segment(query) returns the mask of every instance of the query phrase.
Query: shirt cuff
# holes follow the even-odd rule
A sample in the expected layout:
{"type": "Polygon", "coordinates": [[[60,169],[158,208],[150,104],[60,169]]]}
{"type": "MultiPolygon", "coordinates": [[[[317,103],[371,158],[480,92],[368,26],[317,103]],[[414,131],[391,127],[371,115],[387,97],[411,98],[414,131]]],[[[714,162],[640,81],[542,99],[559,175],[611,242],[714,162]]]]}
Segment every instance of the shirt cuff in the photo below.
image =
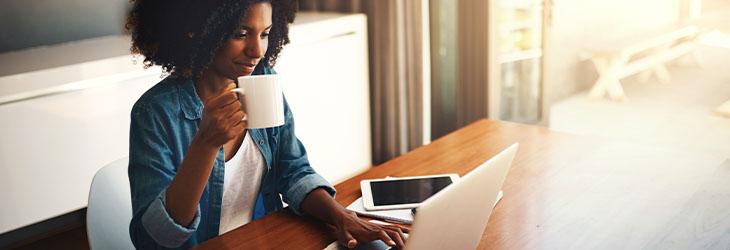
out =
{"type": "Polygon", "coordinates": [[[334,198],[336,191],[327,180],[317,174],[311,174],[303,177],[290,187],[289,191],[287,192],[289,200],[290,201],[289,206],[295,214],[302,215],[303,213],[300,206],[304,198],[312,191],[318,188],[323,188],[334,198]]]}
{"type": "Polygon", "coordinates": [[[200,206],[197,207],[194,219],[187,227],[177,224],[168,213],[165,207],[166,197],[166,190],[164,190],[150,205],[142,216],[141,221],[143,226],[152,239],[153,239],[160,245],[169,248],[175,248],[180,246],[189,239],[190,236],[196,231],[200,221],[200,206]]]}

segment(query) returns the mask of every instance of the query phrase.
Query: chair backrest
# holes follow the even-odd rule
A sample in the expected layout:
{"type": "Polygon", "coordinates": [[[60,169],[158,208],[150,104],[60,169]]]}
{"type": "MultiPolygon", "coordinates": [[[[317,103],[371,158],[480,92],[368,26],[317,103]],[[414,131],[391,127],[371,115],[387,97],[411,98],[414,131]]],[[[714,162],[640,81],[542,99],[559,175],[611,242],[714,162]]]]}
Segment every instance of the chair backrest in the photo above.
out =
{"type": "Polygon", "coordinates": [[[135,249],[130,238],[128,229],[132,214],[131,197],[127,172],[128,164],[128,157],[124,157],[109,164],[100,169],[95,175],[92,182],[89,195],[86,219],[87,227],[87,235],[91,249],[135,249]]]}

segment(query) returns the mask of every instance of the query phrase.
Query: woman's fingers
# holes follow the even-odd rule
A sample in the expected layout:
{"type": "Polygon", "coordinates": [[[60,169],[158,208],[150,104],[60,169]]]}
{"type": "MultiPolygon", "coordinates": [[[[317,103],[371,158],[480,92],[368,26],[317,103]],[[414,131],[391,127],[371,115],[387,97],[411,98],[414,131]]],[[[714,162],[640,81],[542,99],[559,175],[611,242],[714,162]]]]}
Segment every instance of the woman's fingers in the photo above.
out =
{"type": "Polygon", "coordinates": [[[339,243],[350,248],[355,247],[358,243],[367,243],[372,241],[379,240],[390,246],[401,248],[405,247],[406,238],[401,225],[382,225],[360,219],[355,214],[350,217],[346,217],[340,225],[331,225],[330,228],[335,231],[339,243]]]}
{"type": "Polygon", "coordinates": [[[230,140],[235,138],[244,132],[248,125],[246,121],[242,121],[246,114],[241,110],[241,106],[236,93],[229,91],[235,87],[235,84],[230,84],[205,102],[204,107],[202,120],[200,124],[200,133],[204,135],[205,141],[211,145],[220,145],[230,140]]]}
{"type": "Polygon", "coordinates": [[[234,132],[240,132],[247,127],[247,122],[242,119],[245,114],[244,113],[239,111],[230,117],[228,126],[226,128],[233,131],[234,132]]]}
{"type": "Polygon", "coordinates": [[[231,139],[235,138],[235,136],[237,136],[243,133],[247,126],[247,125],[244,121],[240,121],[239,123],[232,127],[230,132],[231,132],[233,136],[232,137],[231,139]]]}
{"type": "Polygon", "coordinates": [[[229,105],[235,104],[236,103],[240,103],[236,96],[236,94],[234,93],[228,92],[230,93],[225,93],[210,100],[206,105],[207,106],[214,109],[219,109],[229,105]]]}
{"type": "Polygon", "coordinates": [[[245,113],[243,112],[244,111],[238,110],[231,116],[231,120],[237,122],[244,121],[245,113]]]}
{"type": "Polygon", "coordinates": [[[394,229],[390,229],[386,230],[388,234],[395,242],[397,247],[400,249],[404,248],[405,244],[405,237],[400,229],[396,228],[394,229]]]}
{"type": "Polygon", "coordinates": [[[235,85],[230,85],[224,89],[219,93],[215,96],[208,100],[205,104],[205,105],[210,107],[212,108],[216,108],[224,106],[238,100],[237,94],[233,92],[229,91],[235,87],[235,85]]]}
{"type": "MultiPolygon", "coordinates": [[[[242,112],[241,105],[237,100],[232,100],[234,101],[228,103],[223,106],[218,108],[212,112],[213,116],[217,116],[223,118],[228,123],[220,124],[224,126],[229,127],[234,125],[240,121],[245,117],[245,113],[242,112]]],[[[210,108],[215,108],[214,106],[210,108]]]]}
{"type": "Polygon", "coordinates": [[[337,236],[340,243],[341,244],[351,249],[355,247],[358,243],[356,239],[346,230],[340,230],[337,236]]]}
{"type": "Polygon", "coordinates": [[[396,243],[389,235],[384,229],[380,229],[377,233],[377,239],[379,239],[386,243],[387,245],[394,246],[396,245],[396,243]]]}
{"type": "Polygon", "coordinates": [[[242,110],[240,102],[236,101],[228,104],[220,108],[221,114],[225,116],[229,116],[237,112],[242,110]]]}
{"type": "Polygon", "coordinates": [[[411,230],[407,227],[399,224],[393,224],[385,226],[387,227],[394,230],[399,230],[404,233],[409,233],[410,231],[411,230]]]}

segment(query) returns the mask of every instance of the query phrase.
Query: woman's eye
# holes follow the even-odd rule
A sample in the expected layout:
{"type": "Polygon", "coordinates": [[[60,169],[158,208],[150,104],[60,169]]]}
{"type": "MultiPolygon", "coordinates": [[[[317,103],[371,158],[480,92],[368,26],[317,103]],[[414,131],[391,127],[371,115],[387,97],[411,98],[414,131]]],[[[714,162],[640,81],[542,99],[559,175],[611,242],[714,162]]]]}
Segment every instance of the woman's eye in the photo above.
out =
{"type": "Polygon", "coordinates": [[[248,36],[247,35],[246,33],[239,33],[241,32],[234,34],[234,38],[240,39],[244,39],[248,36]]]}
{"type": "Polygon", "coordinates": [[[262,39],[268,38],[269,37],[269,33],[262,33],[261,36],[262,39]]]}

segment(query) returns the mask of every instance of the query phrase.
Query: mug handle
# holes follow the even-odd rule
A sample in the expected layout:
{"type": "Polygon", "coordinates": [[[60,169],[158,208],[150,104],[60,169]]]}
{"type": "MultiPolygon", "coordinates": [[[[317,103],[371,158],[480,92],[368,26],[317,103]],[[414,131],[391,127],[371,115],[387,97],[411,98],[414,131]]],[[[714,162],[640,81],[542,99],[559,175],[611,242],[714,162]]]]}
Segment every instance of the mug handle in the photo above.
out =
{"type": "MultiPolygon", "coordinates": [[[[245,90],[240,88],[235,88],[230,90],[232,92],[242,94],[240,95],[245,96],[245,90]]],[[[247,119],[247,115],[246,113],[242,119],[242,121],[246,121],[247,119]]]]}

